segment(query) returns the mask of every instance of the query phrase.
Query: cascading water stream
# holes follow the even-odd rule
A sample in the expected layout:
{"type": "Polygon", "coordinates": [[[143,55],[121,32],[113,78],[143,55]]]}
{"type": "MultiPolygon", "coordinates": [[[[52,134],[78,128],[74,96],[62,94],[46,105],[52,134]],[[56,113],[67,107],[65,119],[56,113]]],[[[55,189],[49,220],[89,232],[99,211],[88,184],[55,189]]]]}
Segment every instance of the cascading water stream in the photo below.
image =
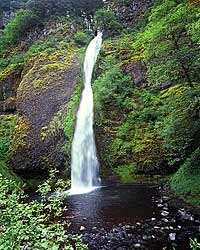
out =
{"type": "Polygon", "coordinates": [[[102,40],[102,33],[99,32],[97,36],[91,41],[86,51],[85,59],[84,64],[84,86],[78,112],[74,136],[72,144],[72,150],[71,155],[72,159],[71,168],[71,185],[70,194],[79,194],[89,192],[91,191],[100,184],[99,173],[99,165],[96,153],[96,149],[94,136],[93,125],[93,94],[91,84],[93,69],[101,46],[102,40]]]}

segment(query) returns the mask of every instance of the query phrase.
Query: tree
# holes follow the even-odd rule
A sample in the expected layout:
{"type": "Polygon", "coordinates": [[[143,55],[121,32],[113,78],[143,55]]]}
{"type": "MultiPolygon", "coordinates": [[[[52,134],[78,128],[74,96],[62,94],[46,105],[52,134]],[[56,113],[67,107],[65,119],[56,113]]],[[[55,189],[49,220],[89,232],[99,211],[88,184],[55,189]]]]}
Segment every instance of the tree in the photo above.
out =
{"type": "Polygon", "coordinates": [[[94,19],[97,29],[103,30],[104,36],[110,37],[114,35],[119,34],[122,28],[122,27],[118,20],[113,11],[104,9],[98,9],[95,14],[94,19]]]}
{"type": "Polygon", "coordinates": [[[12,45],[16,43],[31,29],[35,26],[39,25],[40,23],[38,16],[33,13],[32,11],[26,10],[21,10],[17,12],[16,17],[10,20],[5,29],[4,32],[5,41],[7,45],[12,45]]]}
{"type": "Polygon", "coordinates": [[[198,61],[198,55],[200,51],[199,46],[193,40],[191,36],[188,32],[188,26],[197,21],[198,18],[196,14],[198,10],[197,6],[191,7],[185,4],[178,4],[174,1],[170,0],[163,1],[163,3],[152,9],[152,12],[149,18],[149,22],[144,31],[138,35],[134,46],[140,53],[147,68],[147,75],[149,83],[154,86],[162,86],[166,84],[172,84],[186,81],[192,84],[192,81],[196,81],[200,80],[198,72],[200,68],[198,61]]]}

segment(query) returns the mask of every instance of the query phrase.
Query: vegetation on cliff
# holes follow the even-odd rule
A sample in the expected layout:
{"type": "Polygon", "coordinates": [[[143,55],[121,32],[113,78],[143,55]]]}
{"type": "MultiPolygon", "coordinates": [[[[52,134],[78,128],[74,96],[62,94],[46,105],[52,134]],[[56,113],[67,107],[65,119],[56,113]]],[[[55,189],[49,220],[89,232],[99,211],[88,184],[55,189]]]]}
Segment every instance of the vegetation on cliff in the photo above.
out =
{"type": "MultiPolygon", "coordinates": [[[[198,195],[199,178],[194,180],[197,185],[193,185],[192,176],[196,177],[197,171],[188,172],[183,169],[193,169],[193,163],[187,157],[194,157],[200,141],[199,134],[200,130],[199,115],[199,66],[199,56],[200,52],[199,41],[199,5],[185,1],[178,2],[170,0],[157,2],[152,8],[145,11],[142,19],[138,22],[137,27],[129,27],[129,35],[125,28],[122,33],[115,38],[111,38],[104,43],[96,74],[96,79],[94,83],[94,88],[96,107],[96,133],[98,150],[103,168],[101,173],[107,173],[107,168],[120,175],[123,181],[138,180],[138,175],[145,174],[153,176],[159,174],[163,175],[175,173],[179,169],[170,183],[175,190],[185,196],[192,194],[192,196],[198,195]],[[182,173],[187,181],[189,190],[182,185],[181,178],[182,173]]],[[[111,29],[109,25],[113,24],[108,20],[108,25],[102,24],[102,28],[107,27],[111,29]]],[[[99,13],[104,17],[104,12],[99,10],[97,19],[101,19],[99,13]]],[[[200,163],[195,157],[197,167],[200,163]]],[[[117,8],[114,3],[113,11],[117,8]]],[[[115,30],[115,22],[112,29],[115,30]]]]}
{"type": "MultiPolygon", "coordinates": [[[[118,175],[122,182],[144,182],[154,180],[158,181],[160,176],[169,176],[168,183],[177,194],[185,198],[190,202],[199,205],[200,179],[200,86],[200,25],[199,18],[200,14],[199,1],[182,1],[168,0],[146,1],[142,3],[138,0],[132,7],[132,0],[113,0],[101,1],[83,0],[79,1],[65,0],[24,0],[14,1],[0,0],[0,153],[0,196],[1,204],[0,249],[19,249],[27,247],[31,249],[86,249],[79,238],[73,238],[73,242],[67,237],[67,225],[62,225],[57,219],[62,213],[62,200],[54,197],[45,198],[54,186],[60,185],[65,188],[68,184],[60,181],[56,184],[54,174],[50,173],[50,180],[38,187],[42,201],[23,202],[26,198],[22,189],[23,182],[13,171],[26,179],[34,177],[46,178],[50,169],[56,168],[61,170],[63,177],[70,174],[70,151],[74,128],[76,111],[80,99],[82,74],[81,67],[84,50],[91,38],[91,34],[98,28],[103,29],[104,41],[95,72],[93,85],[95,104],[95,126],[97,146],[101,166],[102,176],[118,175]]],[[[62,191],[59,187],[52,191],[62,191]]]]}
{"type": "MultiPolygon", "coordinates": [[[[96,126],[98,150],[104,173],[130,173],[134,180],[141,174],[153,175],[174,173],[180,168],[199,146],[199,57],[199,13],[198,2],[190,1],[177,2],[172,0],[149,2],[145,4],[143,10],[137,2],[137,9],[132,15],[128,12],[132,1],[107,1],[103,4],[100,0],[93,3],[82,1],[58,1],[54,4],[50,0],[42,2],[33,1],[19,1],[17,6],[10,2],[1,2],[2,13],[7,10],[17,10],[15,17],[7,22],[5,29],[1,31],[1,69],[0,78],[2,85],[6,85],[11,79],[15,79],[14,87],[2,88],[2,112],[15,112],[17,104],[18,111],[24,115],[18,118],[12,134],[14,139],[10,144],[10,155],[14,160],[16,166],[22,162],[15,157],[26,148],[25,155],[32,154],[35,149],[31,148],[30,140],[39,141],[47,147],[51,146],[53,140],[61,135],[67,138],[67,144],[63,141],[53,154],[53,158],[59,158],[59,164],[47,156],[35,154],[32,156],[40,159],[39,163],[44,169],[46,164],[52,167],[70,161],[70,145],[72,138],[74,118],[74,114],[78,101],[79,86],[69,104],[56,109],[50,118],[42,116],[40,109],[46,110],[46,106],[41,106],[44,95],[50,96],[50,90],[55,89],[54,81],[62,82],[67,77],[66,68],[75,67],[75,53],[78,57],[83,52],[81,48],[89,42],[89,37],[80,23],[86,17],[89,25],[92,26],[91,18],[94,14],[94,25],[103,29],[106,39],[102,49],[94,85],[96,108],[96,126]],[[30,98],[35,100],[38,104],[38,115],[30,116],[30,98]],[[123,20],[122,9],[133,21],[123,20]],[[38,137],[33,137],[30,133],[31,128],[33,134],[38,133],[38,137]],[[69,113],[65,119],[66,109],[69,113]],[[104,142],[107,147],[101,147],[104,142]],[[63,17],[70,14],[70,18],[63,17]],[[62,52],[67,48],[67,53],[62,52]],[[72,19],[76,19],[77,25],[72,19]]],[[[27,168],[34,164],[31,155],[27,161],[27,168]]]]}
{"type": "MultiPolygon", "coordinates": [[[[69,185],[69,181],[56,180],[53,172],[48,173],[50,169],[58,168],[62,170],[60,176],[69,175],[70,150],[75,120],[75,116],[81,89],[81,66],[84,50],[91,37],[85,23],[80,23],[83,17],[78,16],[74,21],[74,13],[69,17],[61,5],[56,15],[46,10],[51,7],[50,1],[31,1],[27,3],[20,1],[16,7],[17,11],[12,19],[5,20],[5,28],[1,30],[0,45],[0,142],[0,159],[1,209],[0,249],[19,249],[23,248],[34,249],[76,249],[82,250],[87,249],[78,236],[68,236],[68,222],[59,222],[59,216],[66,210],[63,206],[63,197],[49,196],[49,192],[64,192],[69,185]],[[39,201],[29,201],[23,190],[28,186],[40,183],[50,174],[50,179],[38,187],[39,201]],[[42,11],[46,11],[48,15],[43,16],[42,11]],[[38,2],[36,9],[32,7],[38,2]]],[[[3,11],[15,11],[13,3],[0,1],[3,11]]],[[[84,1],[79,1],[83,8],[84,1]]],[[[91,11],[86,15],[92,15],[91,11]]]]}
{"type": "MultiPolygon", "coordinates": [[[[11,142],[9,164],[15,171],[21,174],[26,178],[37,177],[38,171],[43,175],[51,168],[56,167],[64,169],[66,163],[69,167],[70,155],[70,146],[68,146],[68,151],[66,151],[64,146],[72,136],[64,133],[64,120],[69,110],[68,103],[76,87],[81,84],[80,80],[82,56],[85,46],[90,39],[90,35],[86,31],[83,26],[76,24],[69,18],[61,17],[57,17],[46,23],[46,28],[42,27],[27,34],[23,41],[18,41],[17,47],[14,46],[9,52],[2,51],[0,80],[1,82],[1,101],[2,105],[1,112],[11,114],[20,113],[17,120],[17,124],[13,132],[14,138],[11,142]]],[[[8,23],[7,27],[12,23],[17,23],[18,15],[8,23]]],[[[15,35],[14,29],[12,34],[15,35]]]]}

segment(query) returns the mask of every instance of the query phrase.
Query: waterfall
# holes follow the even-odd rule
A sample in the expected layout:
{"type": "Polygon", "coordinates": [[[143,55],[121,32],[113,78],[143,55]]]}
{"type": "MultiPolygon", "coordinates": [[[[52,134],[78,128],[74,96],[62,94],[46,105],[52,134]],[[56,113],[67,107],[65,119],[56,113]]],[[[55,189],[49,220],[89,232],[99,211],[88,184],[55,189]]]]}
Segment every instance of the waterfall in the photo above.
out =
{"type": "Polygon", "coordinates": [[[96,153],[96,149],[94,136],[93,125],[93,94],[91,84],[93,69],[101,46],[102,40],[102,33],[99,32],[97,36],[90,42],[86,51],[84,63],[84,86],[78,111],[74,136],[72,144],[72,150],[71,155],[72,159],[71,166],[71,187],[70,194],[79,194],[89,192],[100,184],[99,173],[99,165],[96,153]]]}

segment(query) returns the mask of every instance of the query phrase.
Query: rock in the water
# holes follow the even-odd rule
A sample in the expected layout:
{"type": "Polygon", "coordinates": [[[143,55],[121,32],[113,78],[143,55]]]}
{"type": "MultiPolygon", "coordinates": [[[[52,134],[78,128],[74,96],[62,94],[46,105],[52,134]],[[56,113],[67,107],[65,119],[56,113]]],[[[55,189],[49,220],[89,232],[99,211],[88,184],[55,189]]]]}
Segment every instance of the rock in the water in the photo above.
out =
{"type": "Polygon", "coordinates": [[[170,232],[169,237],[171,241],[175,241],[176,239],[176,233],[171,233],[170,232]]]}
{"type": "Polygon", "coordinates": [[[137,243],[133,246],[136,248],[140,248],[141,246],[141,244],[139,243],[137,243]]]}
{"type": "Polygon", "coordinates": [[[80,231],[84,231],[85,229],[84,225],[83,227],[82,225],[80,228],[80,231]]]}

